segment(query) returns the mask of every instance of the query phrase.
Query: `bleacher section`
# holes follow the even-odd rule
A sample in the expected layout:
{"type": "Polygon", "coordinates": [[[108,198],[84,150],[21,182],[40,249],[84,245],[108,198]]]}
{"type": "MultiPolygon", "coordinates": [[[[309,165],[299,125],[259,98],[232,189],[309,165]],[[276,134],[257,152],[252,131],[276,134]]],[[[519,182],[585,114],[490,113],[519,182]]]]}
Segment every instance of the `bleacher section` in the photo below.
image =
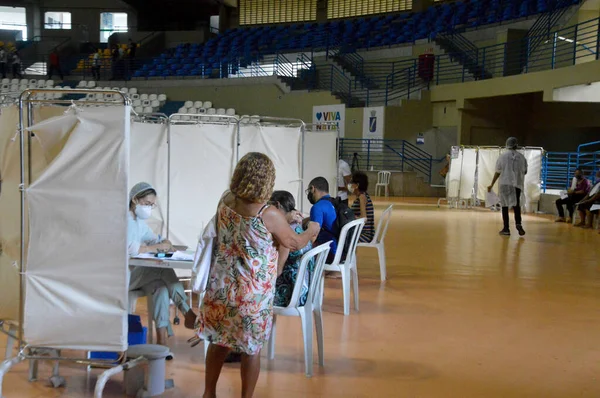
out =
{"type": "Polygon", "coordinates": [[[351,52],[361,48],[374,48],[414,42],[421,39],[434,39],[438,34],[456,32],[520,18],[525,18],[559,8],[565,8],[578,3],[579,0],[467,0],[440,4],[430,7],[425,12],[387,15],[349,20],[337,20],[319,24],[317,23],[265,26],[229,30],[204,44],[185,44],[169,50],[145,65],[134,73],[136,78],[183,76],[224,77],[237,72],[234,68],[243,68],[259,60],[266,55],[298,51],[317,52],[333,47],[339,47],[344,52],[351,52]]]}

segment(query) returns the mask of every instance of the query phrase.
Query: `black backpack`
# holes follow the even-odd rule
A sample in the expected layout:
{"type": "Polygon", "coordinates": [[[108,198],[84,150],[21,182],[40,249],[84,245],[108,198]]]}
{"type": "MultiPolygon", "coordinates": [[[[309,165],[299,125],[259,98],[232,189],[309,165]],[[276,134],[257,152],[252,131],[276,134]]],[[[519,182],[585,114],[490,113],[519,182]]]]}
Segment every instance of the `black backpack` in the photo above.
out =
{"type": "MultiPolygon", "coordinates": [[[[333,205],[336,212],[336,220],[334,224],[334,231],[326,231],[333,235],[338,242],[338,246],[342,242],[339,242],[341,232],[344,226],[349,223],[356,219],[355,215],[352,209],[350,209],[346,203],[342,202],[340,198],[324,198],[327,200],[333,205]]],[[[346,242],[344,242],[344,249],[342,255],[342,260],[345,259],[347,253],[348,247],[348,243],[351,237],[352,236],[346,235],[346,242]]]]}
{"type": "Polygon", "coordinates": [[[352,209],[350,209],[346,203],[340,200],[340,198],[332,198],[330,197],[326,199],[333,205],[336,212],[336,220],[334,224],[334,231],[330,231],[339,239],[342,230],[345,225],[355,220],[355,215],[352,209]]]}

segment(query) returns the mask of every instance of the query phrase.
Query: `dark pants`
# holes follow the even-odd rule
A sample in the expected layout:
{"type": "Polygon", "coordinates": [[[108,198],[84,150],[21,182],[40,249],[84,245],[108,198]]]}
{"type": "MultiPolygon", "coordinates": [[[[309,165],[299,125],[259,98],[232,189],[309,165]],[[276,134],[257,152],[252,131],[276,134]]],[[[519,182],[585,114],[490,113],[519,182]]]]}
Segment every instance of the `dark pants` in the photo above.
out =
{"type": "Polygon", "coordinates": [[[50,65],[49,68],[48,78],[51,79],[52,79],[52,77],[55,73],[59,75],[61,80],[64,80],[64,78],[60,65],[50,65]]]}
{"type": "Polygon", "coordinates": [[[563,205],[566,205],[570,218],[573,218],[574,209],[574,205],[581,201],[581,200],[585,198],[586,194],[573,194],[564,199],[559,199],[555,202],[559,217],[564,218],[565,215],[563,205]]]}
{"type": "MultiPolygon", "coordinates": [[[[519,188],[515,188],[516,192],[516,197],[517,199],[515,208],[513,206],[515,222],[518,227],[522,224],[521,210],[520,203],[521,190],[519,188]]],[[[502,215],[504,227],[504,230],[509,230],[509,207],[502,207],[502,215]]]]}
{"type": "Polygon", "coordinates": [[[21,64],[13,64],[12,67],[12,72],[13,78],[22,78],[21,69],[21,64]]]}
{"type": "Polygon", "coordinates": [[[7,64],[5,62],[1,62],[3,63],[0,63],[0,73],[2,76],[2,78],[6,78],[7,68],[7,64]]]}
{"type": "Polygon", "coordinates": [[[94,79],[98,81],[99,79],[100,81],[100,66],[92,66],[92,74],[94,79]]]}

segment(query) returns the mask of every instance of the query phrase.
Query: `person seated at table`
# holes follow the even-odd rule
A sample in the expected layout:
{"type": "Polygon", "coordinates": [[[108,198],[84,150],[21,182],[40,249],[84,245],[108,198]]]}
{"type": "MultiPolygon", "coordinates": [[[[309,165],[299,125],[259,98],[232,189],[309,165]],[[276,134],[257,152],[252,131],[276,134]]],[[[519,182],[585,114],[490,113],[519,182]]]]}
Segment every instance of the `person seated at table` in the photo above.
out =
{"type": "Polygon", "coordinates": [[[574,205],[584,199],[590,190],[591,188],[591,184],[589,180],[584,177],[582,170],[578,168],[575,172],[571,187],[567,192],[567,197],[556,199],[556,205],[558,213],[558,217],[555,222],[564,222],[571,223],[572,221],[574,210],[574,205]],[[569,217],[565,220],[563,205],[565,204],[569,213],[569,217]]]}
{"type": "Polygon", "coordinates": [[[580,222],[575,225],[576,227],[591,228],[592,226],[593,218],[591,214],[591,207],[595,204],[600,204],[600,169],[596,174],[596,183],[585,198],[577,204],[580,217],[580,222]]]}
{"type": "MultiPolygon", "coordinates": [[[[274,305],[284,307],[289,305],[296,282],[302,256],[307,252],[312,249],[312,243],[310,242],[304,248],[293,251],[280,246],[278,250],[279,254],[278,264],[279,270],[279,274],[276,281],[276,288],[274,301],[274,305]]],[[[291,228],[298,234],[305,233],[302,225],[303,217],[295,208],[295,200],[292,194],[287,191],[275,191],[272,195],[269,202],[283,213],[291,228]]],[[[304,278],[301,293],[299,300],[299,305],[305,305],[314,269],[314,259],[311,259],[307,265],[307,271],[304,278]]]]}
{"type": "MultiPolygon", "coordinates": [[[[156,325],[157,341],[159,345],[167,345],[168,337],[172,336],[173,332],[169,317],[170,300],[172,300],[185,316],[185,327],[191,329],[195,327],[196,315],[189,307],[184,289],[173,269],[146,267],[137,266],[132,268],[130,277],[129,290],[142,290],[147,295],[152,295],[154,306],[153,318],[156,325]]],[[[172,250],[172,244],[167,240],[163,240],[151,230],[145,221],[151,216],[152,210],[156,205],[157,194],[154,188],[148,183],[140,182],[131,189],[129,197],[128,228],[128,250],[130,258],[141,253],[167,252],[172,250]]],[[[172,354],[167,358],[172,360],[172,354]]]]}
{"type": "Polygon", "coordinates": [[[372,201],[367,191],[369,182],[368,177],[365,173],[358,171],[353,173],[350,184],[349,189],[356,197],[351,207],[357,219],[362,218],[367,219],[358,242],[369,243],[373,240],[375,233],[374,208],[372,201]]]}

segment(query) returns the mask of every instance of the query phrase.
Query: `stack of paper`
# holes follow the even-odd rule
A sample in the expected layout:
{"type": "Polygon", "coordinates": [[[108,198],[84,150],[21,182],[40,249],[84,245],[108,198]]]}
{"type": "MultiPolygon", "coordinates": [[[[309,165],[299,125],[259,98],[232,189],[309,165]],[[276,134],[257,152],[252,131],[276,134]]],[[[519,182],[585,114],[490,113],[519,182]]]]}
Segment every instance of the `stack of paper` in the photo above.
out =
{"type": "Polygon", "coordinates": [[[186,251],[177,251],[172,255],[171,260],[178,261],[192,261],[194,260],[195,252],[193,251],[188,250],[186,251]]]}

